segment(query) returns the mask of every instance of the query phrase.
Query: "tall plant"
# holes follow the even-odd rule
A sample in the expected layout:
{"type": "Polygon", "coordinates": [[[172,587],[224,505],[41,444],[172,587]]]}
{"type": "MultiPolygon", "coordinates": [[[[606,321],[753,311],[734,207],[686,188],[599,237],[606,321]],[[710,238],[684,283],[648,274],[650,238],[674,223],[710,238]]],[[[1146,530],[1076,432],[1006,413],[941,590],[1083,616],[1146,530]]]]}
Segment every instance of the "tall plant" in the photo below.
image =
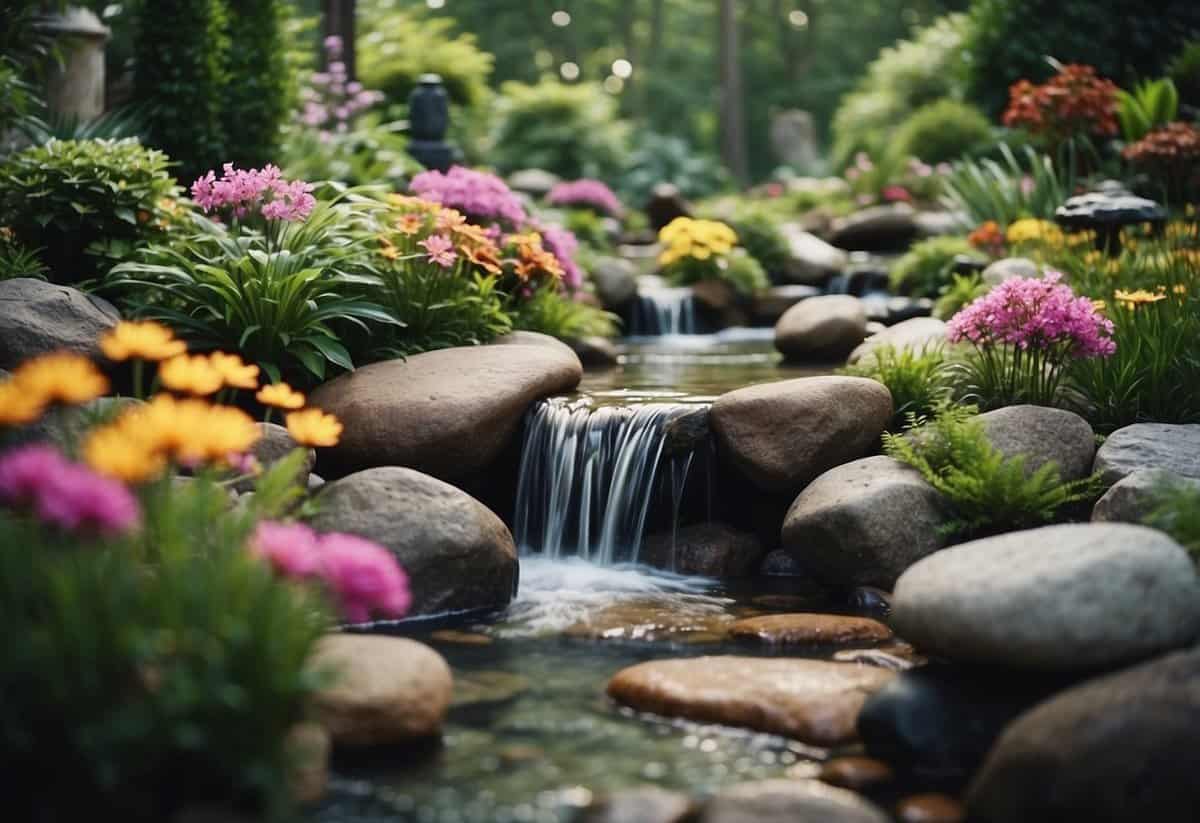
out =
{"type": "Polygon", "coordinates": [[[1057,208],[1074,193],[1076,182],[1076,146],[1068,140],[1059,150],[1057,157],[1039,153],[1029,146],[1025,147],[1021,158],[1007,145],[1000,145],[1001,161],[987,159],[959,163],[944,180],[943,201],[948,208],[966,215],[972,227],[991,220],[1004,227],[1022,217],[1052,219],[1057,208]]]}
{"type": "Polygon", "coordinates": [[[281,144],[281,130],[295,94],[287,62],[287,45],[283,32],[289,5],[281,0],[227,0],[226,29],[229,46],[225,70],[227,78],[220,100],[220,126],[226,138],[226,159],[240,166],[256,167],[277,161],[281,144]]]}

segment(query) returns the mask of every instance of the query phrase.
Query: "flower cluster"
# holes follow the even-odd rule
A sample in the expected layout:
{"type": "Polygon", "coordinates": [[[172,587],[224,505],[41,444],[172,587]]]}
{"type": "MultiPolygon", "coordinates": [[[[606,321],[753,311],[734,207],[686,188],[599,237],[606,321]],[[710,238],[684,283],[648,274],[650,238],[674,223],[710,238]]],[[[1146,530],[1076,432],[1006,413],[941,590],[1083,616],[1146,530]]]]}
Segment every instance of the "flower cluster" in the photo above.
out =
{"type": "Polygon", "coordinates": [[[659,231],[659,239],[664,248],[658,259],[659,264],[665,268],[686,258],[704,261],[729,253],[738,242],[737,234],[725,223],[717,221],[678,217],[659,231]]]}
{"type": "Polygon", "coordinates": [[[998,257],[1003,254],[1006,237],[996,221],[989,220],[980,225],[968,235],[968,241],[972,246],[993,256],[998,257]]]}
{"type": "Polygon", "coordinates": [[[583,273],[575,259],[579,244],[575,234],[564,228],[553,226],[541,228],[540,233],[543,247],[555,258],[562,272],[561,279],[563,285],[568,291],[575,292],[583,286],[583,273]]]}
{"type": "Polygon", "coordinates": [[[0,383],[0,426],[23,425],[37,420],[50,407],[56,405],[78,405],[99,397],[107,391],[109,384],[107,379],[87,357],[69,352],[56,352],[33,358],[21,364],[9,379],[0,383]]]}
{"type": "Polygon", "coordinates": [[[279,168],[269,164],[260,170],[235,168],[231,163],[225,163],[220,179],[211,170],[196,180],[191,187],[191,195],[196,202],[206,213],[225,209],[237,219],[244,219],[258,213],[267,219],[291,222],[304,222],[315,208],[316,201],[312,194],[313,185],[302,181],[285,181],[279,168]]]}
{"type": "Polygon", "coordinates": [[[548,205],[569,208],[589,208],[599,213],[614,217],[620,217],[624,210],[620,201],[614,192],[603,182],[592,179],[582,179],[574,181],[559,183],[552,188],[547,197],[548,205]]]}
{"type": "Polygon", "coordinates": [[[15,449],[0,457],[0,501],[11,507],[28,509],[42,522],[68,532],[112,536],[123,534],[135,529],[140,521],[140,508],[134,495],[121,483],[95,473],[86,467],[68,460],[56,449],[43,445],[32,445],[15,449]]]}
{"type": "Polygon", "coordinates": [[[327,72],[313,72],[310,78],[308,87],[301,91],[303,106],[299,119],[304,126],[318,130],[322,143],[331,140],[334,134],[347,134],[351,122],[357,114],[385,100],[383,92],[365,89],[358,81],[350,81],[346,65],[342,58],[344,45],[341,36],[332,35],[325,38],[323,42],[326,58],[327,72]]]}
{"type": "Polygon", "coordinates": [[[528,291],[547,283],[558,283],[563,281],[565,273],[557,257],[545,246],[543,235],[533,231],[518,234],[506,235],[502,240],[501,248],[504,255],[504,273],[520,284],[523,291],[528,291]]]}
{"type": "Polygon", "coordinates": [[[1074,135],[1092,135],[1107,137],[1117,134],[1117,86],[1109,80],[1099,77],[1091,65],[1070,64],[1062,67],[1058,74],[1043,85],[1035,85],[1025,78],[1010,86],[1010,103],[1003,116],[1004,125],[1010,127],[1023,127],[1034,133],[1058,142],[1074,135]]]}
{"type": "Polygon", "coordinates": [[[1200,127],[1185,122],[1173,122],[1151,132],[1140,140],[1125,147],[1122,154],[1130,163],[1152,172],[1168,183],[1172,193],[1182,199],[1188,199],[1200,191],[1200,127]]]}
{"type": "Polygon", "coordinates": [[[1105,357],[1115,352],[1115,344],[1111,338],[1113,323],[1098,313],[1090,298],[1076,296],[1070,287],[1060,282],[1061,273],[1050,271],[1042,278],[1015,278],[1005,281],[958,313],[948,322],[947,337],[952,342],[966,341],[983,348],[1004,345],[1012,346],[1021,351],[1054,351],[1063,358],[1105,357]]]}
{"type": "Polygon", "coordinates": [[[409,189],[419,197],[458,210],[474,221],[481,224],[500,223],[511,229],[517,229],[527,221],[527,215],[520,200],[499,177],[491,174],[456,166],[445,173],[438,171],[427,171],[414,176],[409,189]]]}
{"type": "Polygon", "coordinates": [[[250,542],[250,550],[270,563],[277,574],[288,579],[321,582],[337,600],[345,617],[354,622],[365,622],[375,615],[396,618],[403,616],[412,604],[407,577],[388,550],[372,541],[349,534],[337,533],[318,534],[302,523],[260,522],[250,542]]]}

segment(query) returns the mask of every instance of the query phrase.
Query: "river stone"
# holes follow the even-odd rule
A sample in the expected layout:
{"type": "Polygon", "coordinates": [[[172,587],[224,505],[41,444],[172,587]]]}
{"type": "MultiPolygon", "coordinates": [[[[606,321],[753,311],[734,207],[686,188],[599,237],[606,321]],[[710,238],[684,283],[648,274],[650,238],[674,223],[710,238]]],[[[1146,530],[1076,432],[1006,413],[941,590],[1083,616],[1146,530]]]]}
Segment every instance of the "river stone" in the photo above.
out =
{"type": "Polygon", "coordinates": [[[582,367],[577,356],[566,346],[516,344],[451,348],[368,365],[320,386],[311,394],[311,403],[337,416],[345,426],[338,446],[320,451],[321,474],[337,476],[376,466],[406,466],[451,482],[480,475],[517,435],[523,415],[532,403],[542,398],[572,390],[582,378],[582,367]]]}
{"type": "Polygon", "coordinates": [[[1095,504],[1092,514],[1092,522],[1112,522],[1143,523],[1159,504],[1159,491],[1174,487],[1183,486],[1200,491],[1200,479],[1183,477],[1162,469],[1145,469],[1133,472],[1113,485],[1095,504]]]}
{"type": "Polygon", "coordinates": [[[456,674],[454,680],[452,707],[457,708],[481,705],[506,703],[527,692],[530,687],[530,682],[526,677],[514,673],[496,670],[470,670],[456,674]]]}
{"type": "Polygon", "coordinates": [[[868,618],[840,615],[806,613],[769,615],[738,620],[729,627],[730,636],[739,640],[750,640],[771,645],[800,645],[827,646],[885,642],[893,637],[891,630],[881,622],[868,618]]]}
{"type": "Polygon", "coordinates": [[[559,176],[549,171],[539,168],[528,168],[515,171],[508,178],[507,183],[509,187],[515,191],[524,193],[537,198],[544,197],[562,180],[559,176]]]}
{"type": "Polygon", "coordinates": [[[1185,477],[1200,478],[1200,424],[1168,424],[1142,423],[1121,428],[1111,434],[1095,453],[1094,471],[1100,473],[1105,484],[1113,484],[1137,470],[1154,468],[1163,469],[1185,477]]]}
{"type": "Polygon", "coordinates": [[[686,794],[666,790],[656,786],[643,786],[619,791],[598,800],[581,815],[578,823],[684,823],[694,819],[695,806],[686,794]]]}
{"type": "Polygon", "coordinates": [[[863,456],[875,447],[892,414],[891,395],[883,384],[862,377],[822,376],[765,383],[732,391],[719,397],[712,406],[710,420],[721,452],[758,487],[767,491],[794,494],[826,470],[863,456]]]}
{"type": "Polygon", "coordinates": [[[858,791],[880,787],[891,782],[895,776],[893,769],[885,762],[872,758],[856,755],[844,755],[828,761],[822,765],[819,779],[828,784],[858,791]]]}
{"type": "Polygon", "coordinates": [[[753,574],[765,553],[765,548],[753,533],[743,532],[721,522],[707,522],[681,527],[673,535],[669,532],[652,535],[645,539],[639,557],[640,562],[682,574],[721,578],[742,577],[753,574]]]}
{"type": "Polygon", "coordinates": [[[489,345],[508,345],[539,346],[556,352],[569,360],[571,354],[575,353],[569,344],[551,335],[537,332],[522,330],[516,330],[494,339],[489,345]]]}
{"type": "Polygon", "coordinates": [[[27,359],[59,349],[95,356],[99,353],[98,337],[121,320],[118,311],[107,301],[67,286],[52,284],[32,278],[13,278],[0,281],[0,369],[11,370],[27,359]]]}
{"type": "Polygon", "coordinates": [[[846,252],[830,244],[803,228],[799,223],[787,222],[780,225],[780,230],[788,244],[789,256],[781,274],[792,283],[811,285],[818,285],[824,283],[831,277],[842,272],[849,262],[846,252]]]}
{"type": "Polygon", "coordinates": [[[608,310],[618,310],[627,304],[637,293],[637,269],[630,261],[615,257],[600,257],[591,269],[591,279],[595,286],[597,295],[608,310]]]}
{"type": "Polygon", "coordinates": [[[940,551],[918,562],[898,579],[894,593],[892,624],[898,634],[924,651],[956,660],[1052,671],[1085,670],[1131,662],[1191,643],[1200,629],[1200,583],[1189,555],[1167,535],[1148,528],[1124,524],[1067,524],[1011,533],[974,541],[940,551]]]}
{"type": "Polygon", "coordinates": [[[751,309],[752,319],[755,325],[773,325],[791,308],[801,302],[821,295],[820,289],[814,286],[793,284],[773,286],[755,293],[751,309]]]}
{"type": "Polygon", "coordinates": [[[727,627],[735,620],[724,608],[710,602],[694,601],[683,603],[647,597],[623,600],[596,611],[589,612],[583,620],[567,628],[564,633],[570,637],[594,640],[651,642],[665,640],[687,642],[718,642],[724,639],[727,627]]]}
{"type": "Polygon", "coordinates": [[[876,350],[883,346],[890,346],[898,351],[909,350],[919,354],[932,349],[944,347],[946,343],[946,331],[947,325],[944,321],[930,317],[916,317],[896,323],[867,338],[849,354],[848,363],[855,364],[873,355],[876,350]]]}
{"type": "Polygon", "coordinates": [[[830,240],[834,246],[849,250],[878,251],[904,251],[918,234],[914,208],[906,204],[898,203],[870,207],[834,221],[830,240]]]}
{"type": "Polygon", "coordinates": [[[335,679],[316,694],[313,707],[319,720],[329,731],[336,745],[385,745],[401,743],[438,734],[451,701],[453,686],[451,672],[444,659],[432,649],[409,639],[379,635],[334,634],[321,639],[308,664],[314,671],[334,671],[335,679]]]}
{"type": "Polygon", "coordinates": [[[805,300],[791,307],[779,319],[775,327],[775,346],[787,359],[834,358],[844,357],[864,340],[866,335],[866,315],[860,299],[849,295],[823,295],[805,300]]]}
{"type": "Polygon", "coordinates": [[[888,823],[888,816],[868,801],[853,792],[812,780],[793,780],[778,778],[734,785],[721,790],[704,806],[697,823],[816,823],[888,823]]]}
{"type": "Polygon", "coordinates": [[[617,365],[619,361],[618,351],[615,344],[608,338],[600,336],[592,335],[584,337],[568,339],[567,344],[578,357],[582,365],[586,368],[606,368],[617,365]]]}
{"type": "Polygon", "coordinates": [[[608,684],[609,697],[637,709],[662,715],[743,727],[790,737],[819,746],[837,746],[854,740],[857,715],[866,698],[893,678],[895,673],[872,667],[814,660],[725,656],[678,659],[662,659],[638,664],[618,672],[608,684]]]}
{"type": "Polygon", "coordinates": [[[994,287],[1007,280],[1018,278],[1037,278],[1041,276],[1041,270],[1037,263],[1028,258],[1020,257],[1011,257],[994,261],[985,268],[981,276],[983,281],[986,285],[994,287]]]}
{"type": "Polygon", "coordinates": [[[318,511],[311,521],[316,530],[354,533],[380,543],[392,551],[410,578],[413,599],[411,615],[501,607],[509,603],[515,590],[518,568],[515,546],[509,530],[499,518],[470,495],[446,483],[412,469],[384,467],[362,471],[324,485],[318,496],[318,511]]]}
{"type": "Polygon", "coordinates": [[[684,407],[668,421],[663,430],[663,457],[669,457],[688,454],[705,445],[710,435],[709,417],[710,407],[706,405],[684,407]]]}
{"type": "Polygon", "coordinates": [[[1096,449],[1094,433],[1086,420],[1070,411],[1042,406],[1019,405],[1004,407],[981,415],[977,418],[992,446],[997,449],[1007,458],[1026,455],[1025,470],[1028,476],[1049,462],[1056,462],[1062,481],[1082,479],[1090,474],[1096,449]]]}
{"type": "Polygon", "coordinates": [[[899,575],[914,563],[943,547],[946,541],[938,529],[944,521],[942,498],[916,470],[888,456],[871,456],[840,465],[819,476],[799,494],[785,516],[781,535],[782,545],[810,574],[826,583],[843,586],[874,585],[890,590],[899,575]]]}
{"type": "Polygon", "coordinates": [[[1200,652],[1194,649],[1160,658],[1074,687],[1029,710],[1008,727],[993,748],[966,796],[971,820],[992,823],[1048,823],[1052,821],[1085,820],[1091,823],[1184,823],[1195,820],[1200,804],[1197,743],[1200,738],[1200,652]]]}
{"type": "Polygon", "coordinates": [[[962,823],[966,818],[966,809],[959,801],[945,794],[931,793],[923,793],[902,798],[896,805],[896,816],[900,823],[962,823]]]}

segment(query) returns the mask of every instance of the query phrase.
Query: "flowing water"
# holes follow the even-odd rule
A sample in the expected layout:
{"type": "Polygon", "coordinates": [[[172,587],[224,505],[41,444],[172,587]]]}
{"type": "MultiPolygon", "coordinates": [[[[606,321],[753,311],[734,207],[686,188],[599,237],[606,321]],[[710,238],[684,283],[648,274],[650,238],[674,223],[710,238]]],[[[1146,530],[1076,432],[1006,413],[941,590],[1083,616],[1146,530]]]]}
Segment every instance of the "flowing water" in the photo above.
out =
{"type": "Polygon", "coordinates": [[[657,275],[644,275],[639,278],[639,287],[629,318],[630,324],[629,331],[632,336],[687,335],[696,334],[700,331],[697,320],[695,302],[691,287],[670,287],[657,275]]]}

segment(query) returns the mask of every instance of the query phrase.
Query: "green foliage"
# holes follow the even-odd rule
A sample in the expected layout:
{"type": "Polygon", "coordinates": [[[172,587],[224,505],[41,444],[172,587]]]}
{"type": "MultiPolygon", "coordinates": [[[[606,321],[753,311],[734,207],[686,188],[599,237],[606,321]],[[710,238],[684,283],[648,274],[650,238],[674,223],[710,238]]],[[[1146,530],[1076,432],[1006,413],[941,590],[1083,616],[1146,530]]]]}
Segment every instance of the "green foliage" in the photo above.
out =
{"type": "Polygon", "coordinates": [[[1127,142],[1136,142],[1154,129],[1174,121],[1178,116],[1179,95],[1174,83],[1169,76],[1161,79],[1142,81],[1131,93],[1120,88],[1117,92],[1118,107],[1117,112],[1123,138],[1127,142]]]}
{"type": "Polygon", "coordinates": [[[1183,47],[1171,62],[1168,68],[1168,73],[1178,90],[1182,102],[1194,108],[1200,107],[1200,39],[1193,39],[1183,47]]]}
{"type": "Polygon", "coordinates": [[[53,141],[11,155],[0,167],[0,225],[10,225],[21,244],[44,249],[42,256],[56,281],[70,282],[90,277],[147,242],[162,236],[174,205],[170,201],[180,193],[166,170],[169,161],[162,152],[145,148],[134,139],[119,140],[53,141]]]}
{"type": "Polygon", "coordinates": [[[1194,483],[1166,481],[1153,491],[1158,503],[1144,522],[1167,533],[1184,547],[1196,560],[1200,561],[1200,485],[1194,483]]]}
{"type": "Polygon", "coordinates": [[[628,149],[629,126],[617,116],[615,100],[597,85],[581,83],[572,86],[547,77],[533,85],[511,82],[505,83],[496,104],[496,125],[491,139],[492,147],[489,157],[492,163],[505,173],[525,168],[542,168],[567,179],[593,178],[610,179],[621,166],[628,149]]]}
{"type": "Polygon", "coordinates": [[[44,279],[48,271],[47,267],[42,263],[37,250],[28,248],[18,241],[7,236],[4,229],[0,227],[0,280],[26,277],[44,279]]]}
{"type": "Polygon", "coordinates": [[[790,247],[780,228],[779,221],[771,210],[750,202],[742,202],[728,221],[737,234],[739,245],[744,248],[749,256],[756,260],[768,275],[780,273],[786,268],[791,256],[790,247]]]}
{"type": "Polygon", "coordinates": [[[296,126],[289,128],[280,163],[287,177],[296,179],[337,181],[352,186],[386,184],[395,189],[405,189],[409,179],[423,169],[406,151],[407,139],[395,129],[394,124],[372,125],[360,119],[349,132],[343,134],[333,133],[327,142],[323,142],[315,130],[296,126]]]}
{"type": "MultiPolygon", "coordinates": [[[[905,435],[884,434],[884,449],[888,455],[915,468],[947,501],[951,516],[944,528],[946,532],[964,538],[1035,527],[1051,521],[1064,506],[1093,498],[1098,490],[1097,477],[1063,483],[1057,465],[1051,462],[1030,473],[1024,454],[1007,458],[989,442],[971,407],[944,406],[932,421],[905,435]]],[[[922,422],[913,415],[909,423],[914,428],[922,422]]]]}
{"type": "Polygon", "coordinates": [[[937,298],[943,288],[951,284],[956,257],[961,256],[982,259],[981,255],[964,237],[949,235],[933,237],[915,243],[892,267],[889,273],[889,286],[893,291],[920,297],[937,298]]]}
{"type": "Polygon", "coordinates": [[[683,138],[652,132],[639,132],[633,142],[633,149],[618,180],[617,187],[626,202],[641,204],[648,199],[654,186],[660,183],[674,184],[685,197],[694,198],[710,195],[729,186],[730,180],[728,173],[715,156],[698,149],[683,138]]]}
{"type": "Polygon", "coordinates": [[[146,117],[141,108],[136,106],[127,106],[109,110],[100,116],[90,120],[81,120],[73,116],[60,114],[49,116],[32,130],[31,135],[35,142],[43,143],[53,139],[64,140],[118,140],[128,138],[140,138],[146,132],[146,117]]]}
{"type": "MultiPolygon", "coordinates": [[[[227,78],[226,71],[229,43],[227,33],[225,4],[223,0],[141,0],[135,34],[135,100],[146,107],[149,140],[179,163],[178,177],[186,183],[226,161],[227,142],[222,120],[222,103],[227,83],[250,82],[248,78],[227,78]]],[[[240,135],[242,128],[255,128],[255,124],[238,122],[240,135]]]]}
{"type": "Polygon", "coordinates": [[[24,78],[21,66],[5,54],[0,54],[0,135],[13,131],[29,134],[36,132],[41,123],[38,115],[43,105],[36,87],[24,78]]]}
{"type": "Polygon", "coordinates": [[[912,424],[912,420],[924,418],[934,413],[948,399],[950,388],[946,357],[941,346],[928,347],[921,351],[908,347],[898,349],[890,345],[876,347],[857,364],[843,368],[839,373],[872,379],[886,386],[892,396],[894,414],[888,430],[898,433],[912,424]]]}
{"type": "Polygon", "coordinates": [[[749,295],[757,290],[767,288],[770,284],[763,266],[744,249],[739,247],[724,255],[718,255],[702,261],[689,257],[663,268],[662,273],[669,284],[686,287],[711,278],[729,283],[740,295],[749,295]]]}
{"type": "MultiPolygon", "coordinates": [[[[131,537],[91,541],[63,537],[14,513],[0,512],[0,543],[22,550],[0,552],[0,616],[10,633],[0,664],[0,763],[18,791],[9,794],[11,813],[18,819],[74,819],[101,807],[125,819],[164,820],[188,806],[240,808],[272,820],[289,819],[289,779],[297,754],[287,746],[287,733],[306,719],[307,704],[324,679],[305,664],[330,619],[321,601],[299,588],[276,580],[268,566],[243,548],[257,517],[276,514],[282,502],[261,483],[254,510],[230,508],[226,489],[206,473],[183,485],[167,478],[142,490],[143,528],[131,537]]],[[[295,458],[270,471],[286,472],[297,465],[295,458]]]]}
{"type": "Polygon", "coordinates": [[[611,253],[613,245],[606,227],[604,218],[591,209],[572,208],[566,210],[563,216],[563,224],[566,229],[572,232],[581,243],[594,251],[605,253],[611,253]]]}
{"type": "Polygon", "coordinates": [[[589,304],[577,301],[555,288],[541,288],[528,298],[521,301],[513,308],[515,329],[544,333],[563,340],[592,336],[611,337],[616,335],[618,322],[615,315],[589,304]]]}
{"type": "Polygon", "coordinates": [[[281,139],[281,128],[290,108],[292,79],[289,70],[284,27],[289,6],[283,0],[228,0],[226,19],[229,46],[225,68],[227,78],[220,103],[221,128],[226,138],[223,160],[244,168],[255,168],[277,162],[281,139]]]}
{"type": "Polygon", "coordinates": [[[914,156],[929,164],[958,160],[977,148],[993,140],[993,128],[987,117],[977,108],[969,104],[950,99],[942,99],[918,108],[900,125],[889,150],[898,161],[914,156]]]}
{"type": "Polygon", "coordinates": [[[503,300],[494,277],[468,274],[449,273],[435,265],[413,260],[399,260],[381,272],[381,285],[369,291],[369,295],[403,326],[390,328],[384,346],[370,340],[363,344],[372,360],[387,356],[403,356],[442,348],[483,344],[512,330],[512,321],[505,311],[503,300]]]}
{"type": "Polygon", "coordinates": [[[1055,210],[1074,193],[1076,184],[1076,151],[1068,141],[1056,160],[1025,145],[1022,157],[1003,143],[999,148],[1001,160],[985,159],[960,163],[944,181],[945,195],[942,200],[949,209],[965,213],[973,226],[991,220],[1004,227],[1022,217],[1053,219],[1055,210]]]}
{"type": "Polygon", "coordinates": [[[951,284],[943,287],[931,314],[937,319],[948,320],[963,308],[978,298],[984,296],[989,290],[989,286],[985,284],[979,274],[953,274],[951,284]]]}

